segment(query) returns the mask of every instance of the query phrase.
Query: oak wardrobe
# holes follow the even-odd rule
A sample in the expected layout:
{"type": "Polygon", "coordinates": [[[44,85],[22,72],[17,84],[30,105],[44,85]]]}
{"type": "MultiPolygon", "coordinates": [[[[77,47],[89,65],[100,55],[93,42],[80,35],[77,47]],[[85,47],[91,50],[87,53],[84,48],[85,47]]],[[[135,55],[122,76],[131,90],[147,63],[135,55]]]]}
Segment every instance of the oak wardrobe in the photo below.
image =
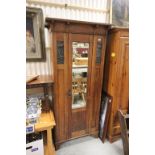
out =
{"type": "Polygon", "coordinates": [[[105,53],[107,32],[109,25],[94,23],[65,20],[47,18],[46,22],[51,33],[51,40],[52,46],[51,53],[51,57],[53,69],[52,69],[54,77],[54,111],[56,123],[55,134],[55,143],[57,147],[62,143],[68,140],[88,135],[98,136],[99,117],[101,94],[102,88],[103,74],[105,53]]]}

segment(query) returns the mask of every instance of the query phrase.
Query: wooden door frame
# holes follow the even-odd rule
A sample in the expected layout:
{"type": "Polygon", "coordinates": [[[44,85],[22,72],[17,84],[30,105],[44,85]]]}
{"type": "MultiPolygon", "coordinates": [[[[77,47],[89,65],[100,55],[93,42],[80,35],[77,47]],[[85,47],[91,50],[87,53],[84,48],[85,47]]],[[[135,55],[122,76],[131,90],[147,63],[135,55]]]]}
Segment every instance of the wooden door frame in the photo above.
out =
{"type": "MultiPolygon", "coordinates": [[[[72,79],[72,42],[85,42],[89,43],[88,61],[88,68],[87,85],[87,98],[86,107],[82,108],[78,108],[74,110],[73,111],[86,109],[86,127],[85,134],[89,134],[89,121],[90,115],[89,117],[90,113],[90,88],[91,80],[92,58],[93,50],[92,46],[93,47],[92,43],[93,41],[93,37],[92,35],[84,34],[79,34],[69,33],[69,80],[70,84],[69,85],[69,89],[73,90],[72,89],[72,81],[71,83],[72,79]]],[[[69,122],[72,122],[72,102],[72,98],[69,99],[70,106],[70,110],[69,114],[70,114],[69,118],[69,122]]],[[[70,138],[74,138],[72,136],[72,132],[71,127],[70,125],[69,128],[70,138]]],[[[78,137],[78,133],[77,131],[77,135],[78,137]]],[[[82,134],[82,130],[84,132],[82,129],[81,132],[82,134]]],[[[70,124],[71,126],[71,123],[70,124]]]]}

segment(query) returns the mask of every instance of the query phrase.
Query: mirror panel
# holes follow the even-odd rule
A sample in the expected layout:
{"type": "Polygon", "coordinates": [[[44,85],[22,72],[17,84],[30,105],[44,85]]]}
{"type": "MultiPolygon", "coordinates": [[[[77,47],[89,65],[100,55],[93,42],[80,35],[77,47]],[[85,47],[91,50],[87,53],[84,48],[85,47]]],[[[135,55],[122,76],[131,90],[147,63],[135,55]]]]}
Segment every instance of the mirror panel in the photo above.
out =
{"type": "Polygon", "coordinates": [[[84,107],[86,106],[87,90],[87,83],[88,63],[88,59],[89,43],[73,42],[72,43],[72,109],[84,107]]]}

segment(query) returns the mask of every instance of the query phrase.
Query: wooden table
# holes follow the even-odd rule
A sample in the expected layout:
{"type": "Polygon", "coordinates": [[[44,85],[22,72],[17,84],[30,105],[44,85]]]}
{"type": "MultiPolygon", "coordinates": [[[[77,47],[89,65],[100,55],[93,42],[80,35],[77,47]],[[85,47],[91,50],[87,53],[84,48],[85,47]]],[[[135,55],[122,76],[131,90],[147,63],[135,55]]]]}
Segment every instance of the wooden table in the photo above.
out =
{"type": "Polygon", "coordinates": [[[54,82],[53,77],[52,75],[39,75],[38,78],[32,81],[26,83],[26,87],[29,88],[33,88],[42,87],[46,85],[51,84],[51,86],[54,82]]]}
{"type": "MultiPolygon", "coordinates": [[[[38,123],[35,124],[35,132],[46,132],[46,133],[47,136],[42,137],[44,138],[44,155],[56,155],[55,150],[52,139],[52,130],[55,125],[56,125],[55,123],[54,116],[52,111],[48,112],[41,113],[38,123]]],[[[52,90],[53,88],[53,83],[54,85],[53,76],[47,75],[39,75],[38,78],[30,82],[27,82],[26,84],[26,88],[28,89],[32,88],[43,87],[44,89],[44,96],[47,96],[48,94],[48,89],[50,86],[52,90]]]]}
{"type": "Polygon", "coordinates": [[[53,112],[49,111],[51,112],[43,113],[41,113],[41,115],[39,119],[38,123],[35,124],[34,129],[35,127],[35,132],[39,132],[46,131],[47,133],[46,141],[44,141],[44,155],[56,155],[55,150],[52,139],[52,130],[55,125],[56,125],[55,122],[53,112]]]}

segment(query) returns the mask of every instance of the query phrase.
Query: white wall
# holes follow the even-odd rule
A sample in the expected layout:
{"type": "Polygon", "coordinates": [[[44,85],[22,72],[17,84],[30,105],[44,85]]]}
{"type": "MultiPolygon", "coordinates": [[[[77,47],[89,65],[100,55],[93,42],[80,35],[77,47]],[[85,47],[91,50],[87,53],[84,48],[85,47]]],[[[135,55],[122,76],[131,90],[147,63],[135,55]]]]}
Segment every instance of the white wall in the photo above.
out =
{"type": "MultiPolygon", "coordinates": [[[[70,19],[82,21],[86,21],[102,23],[109,23],[110,21],[110,10],[109,12],[110,6],[110,1],[112,0],[27,0],[27,6],[34,7],[42,8],[43,10],[44,18],[47,17],[55,18],[70,19]],[[64,7],[66,3],[67,7],[64,7]]],[[[45,30],[46,56],[46,62],[27,62],[26,65],[26,74],[29,75],[41,74],[44,75],[50,75],[51,73],[50,54],[50,42],[49,35],[47,30],[45,30]]]]}

